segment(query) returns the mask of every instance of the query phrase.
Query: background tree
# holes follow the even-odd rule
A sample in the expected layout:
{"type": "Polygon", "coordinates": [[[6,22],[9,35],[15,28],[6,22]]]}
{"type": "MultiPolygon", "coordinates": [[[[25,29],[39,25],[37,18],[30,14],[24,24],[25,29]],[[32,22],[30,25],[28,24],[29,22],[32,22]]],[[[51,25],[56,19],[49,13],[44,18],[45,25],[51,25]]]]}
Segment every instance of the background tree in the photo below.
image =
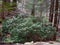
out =
{"type": "Polygon", "coordinates": [[[35,14],[35,4],[36,0],[33,0],[33,4],[31,14],[32,15],[34,16],[35,14]]]}
{"type": "Polygon", "coordinates": [[[53,21],[53,17],[54,11],[54,0],[51,0],[50,9],[49,20],[52,24],[53,21]]]}
{"type": "Polygon", "coordinates": [[[13,2],[13,7],[17,7],[17,0],[13,0],[13,1],[12,4],[13,2]]]}
{"type": "Polygon", "coordinates": [[[2,3],[2,15],[1,15],[3,20],[4,18],[5,20],[5,15],[8,15],[8,11],[6,7],[8,3],[9,6],[10,4],[9,5],[10,1],[11,0],[3,0],[2,3]]]}
{"type": "Polygon", "coordinates": [[[58,0],[56,0],[55,3],[55,13],[54,22],[54,26],[57,27],[58,25],[57,24],[58,12],[58,4],[59,6],[58,0]]]}
{"type": "MultiPolygon", "coordinates": [[[[58,31],[58,10],[59,2],[58,4],[59,0],[55,0],[55,11],[54,22],[54,27],[56,27],[56,31],[58,31]]],[[[54,40],[56,40],[56,35],[54,35],[54,40]]]]}

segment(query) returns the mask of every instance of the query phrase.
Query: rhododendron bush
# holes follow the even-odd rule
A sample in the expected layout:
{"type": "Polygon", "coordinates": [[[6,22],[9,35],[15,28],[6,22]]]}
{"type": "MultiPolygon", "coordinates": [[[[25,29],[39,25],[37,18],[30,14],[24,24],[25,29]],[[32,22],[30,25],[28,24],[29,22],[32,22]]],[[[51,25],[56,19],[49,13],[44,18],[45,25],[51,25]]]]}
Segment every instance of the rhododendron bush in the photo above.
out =
{"type": "Polygon", "coordinates": [[[55,32],[56,34],[56,30],[52,25],[51,27],[51,23],[47,20],[47,18],[43,16],[39,17],[31,16],[26,17],[26,18],[22,16],[18,16],[18,15],[10,19],[6,19],[3,23],[3,32],[4,36],[3,41],[6,42],[18,42],[23,43],[29,41],[34,41],[43,40],[48,38],[49,39],[54,36],[55,32]],[[39,39],[38,40],[33,38],[36,38],[33,36],[37,36],[39,39]]]}

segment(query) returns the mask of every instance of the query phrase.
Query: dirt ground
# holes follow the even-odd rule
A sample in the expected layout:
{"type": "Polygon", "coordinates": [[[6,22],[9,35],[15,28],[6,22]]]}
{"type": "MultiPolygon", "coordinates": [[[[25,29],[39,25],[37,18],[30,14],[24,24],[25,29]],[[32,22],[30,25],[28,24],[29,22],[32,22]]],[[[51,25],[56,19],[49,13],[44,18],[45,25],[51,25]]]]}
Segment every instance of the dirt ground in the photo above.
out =
{"type": "Polygon", "coordinates": [[[60,45],[60,42],[48,41],[50,42],[34,42],[36,43],[32,42],[27,42],[22,45],[60,45]]]}

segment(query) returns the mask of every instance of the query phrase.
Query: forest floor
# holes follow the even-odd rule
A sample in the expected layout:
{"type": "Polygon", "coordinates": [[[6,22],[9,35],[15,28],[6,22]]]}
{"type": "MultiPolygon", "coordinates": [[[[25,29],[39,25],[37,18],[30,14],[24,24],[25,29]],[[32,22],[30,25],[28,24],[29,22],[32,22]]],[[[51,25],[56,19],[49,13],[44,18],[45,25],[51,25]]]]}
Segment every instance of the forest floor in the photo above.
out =
{"type": "Polygon", "coordinates": [[[60,45],[60,43],[56,42],[51,42],[53,43],[49,42],[37,42],[33,43],[31,42],[27,42],[23,44],[16,43],[18,44],[16,45],[60,45]]]}

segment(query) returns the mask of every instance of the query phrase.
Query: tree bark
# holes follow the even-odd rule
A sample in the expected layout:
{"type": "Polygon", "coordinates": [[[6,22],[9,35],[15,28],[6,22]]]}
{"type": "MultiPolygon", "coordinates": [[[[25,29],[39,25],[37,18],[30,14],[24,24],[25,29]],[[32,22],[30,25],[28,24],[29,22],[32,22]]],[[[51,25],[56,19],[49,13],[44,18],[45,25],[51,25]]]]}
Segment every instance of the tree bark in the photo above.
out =
{"type": "Polygon", "coordinates": [[[54,23],[54,27],[57,27],[57,20],[58,16],[57,18],[58,14],[58,0],[56,0],[55,7],[55,12],[54,23]]]}
{"type": "Polygon", "coordinates": [[[33,15],[34,17],[35,13],[35,0],[33,2],[32,12],[31,10],[31,15],[33,15]]]}
{"type": "Polygon", "coordinates": [[[5,15],[9,15],[8,14],[7,12],[9,11],[5,11],[5,9],[6,3],[10,3],[10,0],[3,0],[2,5],[2,14],[1,15],[2,19],[5,19],[5,15]]]}
{"type": "MultiPolygon", "coordinates": [[[[55,5],[55,12],[54,23],[54,27],[56,27],[56,31],[58,31],[58,19],[57,21],[58,15],[58,0],[56,0],[55,5]]],[[[56,34],[54,37],[54,40],[56,40],[56,34]]]]}
{"type": "Polygon", "coordinates": [[[50,12],[49,16],[49,20],[52,24],[53,21],[53,17],[54,11],[54,0],[51,0],[50,12]]]}
{"type": "Polygon", "coordinates": [[[17,0],[13,0],[13,4],[15,5],[12,6],[16,7],[17,5],[17,0]]]}

